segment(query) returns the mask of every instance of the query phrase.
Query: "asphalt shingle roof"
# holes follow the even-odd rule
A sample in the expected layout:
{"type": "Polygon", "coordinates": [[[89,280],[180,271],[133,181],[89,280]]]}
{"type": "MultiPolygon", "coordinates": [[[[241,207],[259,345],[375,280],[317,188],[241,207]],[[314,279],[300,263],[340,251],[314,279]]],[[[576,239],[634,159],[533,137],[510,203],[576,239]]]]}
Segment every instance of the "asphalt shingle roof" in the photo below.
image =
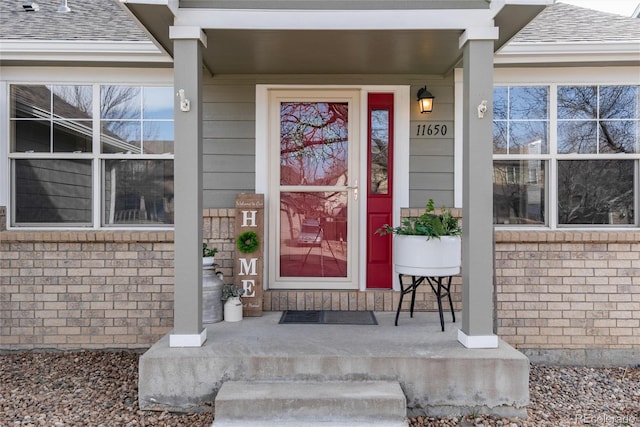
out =
{"type": "Polygon", "coordinates": [[[640,40],[640,19],[622,16],[610,13],[593,10],[563,3],[556,3],[544,10],[510,41],[513,43],[533,43],[610,42],[615,41],[626,42],[634,40],[640,40]]]}
{"type": "MultiPolygon", "coordinates": [[[[145,41],[149,39],[146,34],[118,4],[116,0],[68,0],[69,13],[60,13],[56,12],[62,0],[38,0],[39,12],[25,12],[22,5],[29,0],[0,0],[0,39],[63,40],[145,41]]],[[[562,3],[557,3],[548,7],[512,39],[511,43],[599,42],[640,40],[640,19],[630,18],[562,3]]]]}
{"type": "Polygon", "coordinates": [[[23,9],[23,4],[32,2],[26,0],[0,0],[0,39],[37,40],[62,40],[129,41],[149,41],[148,36],[119,4],[113,0],[68,0],[67,4],[71,11],[67,13],[57,13],[58,7],[62,4],[61,0],[34,0],[39,7],[39,11],[27,12],[23,9]]]}

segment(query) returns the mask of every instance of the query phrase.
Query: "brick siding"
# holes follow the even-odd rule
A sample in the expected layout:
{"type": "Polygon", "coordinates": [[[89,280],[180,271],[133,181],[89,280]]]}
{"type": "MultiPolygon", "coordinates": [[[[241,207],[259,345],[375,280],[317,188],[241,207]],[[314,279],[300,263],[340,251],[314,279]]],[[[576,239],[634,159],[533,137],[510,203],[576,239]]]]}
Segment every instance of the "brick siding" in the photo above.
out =
{"type": "Polygon", "coordinates": [[[232,283],[233,268],[235,248],[235,209],[203,209],[203,238],[211,248],[216,248],[220,251],[215,255],[215,262],[218,266],[217,269],[223,273],[225,283],[232,283]]]}
{"type": "MultiPolygon", "coordinates": [[[[265,292],[263,307],[264,311],[299,310],[335,310],[358,311],[366,310],[383,311],[396,311],[400,298],[400,293],[390,290],[373,290],[365,292],[355,291],[335,291],[283,290],[270,290],[265,292]]],[[[417,289],[414,310],[418,311],[437,311],[437,301],[433,292],[428,284],[423,284],[417,289]]],[[[461,307],[461,277],[454,277],[451,285],[454,310],[459,311],[461,307]]],[[[408,311],[410,306],[411,294],[406,294],[403,300],[402,310],[408,311]]],[[[443,300],[443,310],[446,314],[449,310],[448,300],[443,300]]],[[[406,276],[404,282],[411,283],[406,276]]]]}
{"type": "MultiPolygon", "coordinates": [[[[147,348],[170,330],[173,322],[173,231],[27,231],[0,231],[0,349],[147,348]]],[[[519,349],[640,349],[640,232],[522,231],[501,231],[496,231],[496,304],[496,330],[499,336],[519,349]]],[[[313,309],[396,311],[400,293],[388,290],[360,291],[308,291],[270,290],[265,293],[264,310],[313,309]]],[[[233,272],[235,209],[204,209],[203,229],[206,242],[220,250],[215,259],[229,284],[233,272]]],[[[437,306],[432,290],[424,284],[417,293],[415,310],[435,311],[437,306]]],[[[461,279],[457,276],[452,284],[455,310],[461,310],[461,279]]],[[[419,210],[403,210],[403,216],[414,216],[419,210]]],[[[404,309],[408,309],[409,298],[405,298],[404,309]]]]}
{"type": "Polygon", "coordinates": [[[171,328],[173,315],[173,232],[81,231],[50,232],[30,231],[0,232],[0,306],[1,348],[125,348],[148,347],[171,328]]]}
{"type": "MultiPolygon", "coordinates": [[[[13,230],[0,232],[0,349],[12,349],[147,348],[172,329],[173,324],[174,244],[174,231],[29,231],[13,230]]],[[[203,213],[203,228],[206,241],[220,250],[215,260],[226,275],[232,274],[234,244],[232,239],[235,214],[234,209],[206,209],[203,213]]]]}
{"type": "Polygon", "coordinates": [[[518,349],[640,349],[640,232],[630,230],[625,232],[549,231],[497,231],[495,252],[496,286],[496,323],[498,335],[518,349]]]}

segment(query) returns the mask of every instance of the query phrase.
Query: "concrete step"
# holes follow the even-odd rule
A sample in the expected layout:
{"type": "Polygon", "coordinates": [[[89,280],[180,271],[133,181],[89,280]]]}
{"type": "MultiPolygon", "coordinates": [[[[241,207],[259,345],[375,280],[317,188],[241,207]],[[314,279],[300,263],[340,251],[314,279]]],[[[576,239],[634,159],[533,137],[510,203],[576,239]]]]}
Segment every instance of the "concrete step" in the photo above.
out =
{"type": "Polygon", "coordinates": [[[406,399],[398,381],[328,381],[324,382],[308,381],[227,381],[222,385],[215,400],[215,419],[212,427],[238,427],[242,426],[275,427],[291,427],[295,426],[316,427],[358,427],[362,426],[391,427],[408,427],[406,415],[406,399]]]}

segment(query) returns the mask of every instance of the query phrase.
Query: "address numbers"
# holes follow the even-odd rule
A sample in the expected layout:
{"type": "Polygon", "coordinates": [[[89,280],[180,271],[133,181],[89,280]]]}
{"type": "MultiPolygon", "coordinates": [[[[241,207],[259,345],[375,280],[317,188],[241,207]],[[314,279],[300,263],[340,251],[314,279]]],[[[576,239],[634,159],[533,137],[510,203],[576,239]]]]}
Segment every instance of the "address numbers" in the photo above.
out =
{"type": "Polygon", "coordinates": [[[416,123],[416,132],[414,135],[418,137],[443,137],[447,136],[450,127],[446,124],[440,123],[416,123]]]}

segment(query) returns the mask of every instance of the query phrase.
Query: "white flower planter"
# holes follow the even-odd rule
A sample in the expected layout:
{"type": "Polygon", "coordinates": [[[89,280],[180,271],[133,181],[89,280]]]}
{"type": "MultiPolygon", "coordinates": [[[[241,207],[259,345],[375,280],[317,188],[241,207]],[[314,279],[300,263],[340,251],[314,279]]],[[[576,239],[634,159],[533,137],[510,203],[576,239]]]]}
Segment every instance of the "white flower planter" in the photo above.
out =
{"type": "Polygon", "coordinates": [[[405,235],[394,235],[394,265],[396,273],[416,276],[439,277],[450,276],[459,274],[461,263],[461,241],[460,236],[443,236],[439,239],[435,238],[429,239],[425,236],[405,235]]]}
{"type": "Polygon", "coordinates": [[[239,297],[231,297],[227,299],[224,305],[224,322],[232,322],[241,321],[243,318],[243,310],[242,303],[239,297]]]}
{"type": "Polygon", "coordinates": [[[212,267],[215,262],[215,257],[202,257],[202,266],[205,267],[212,267]]]}

